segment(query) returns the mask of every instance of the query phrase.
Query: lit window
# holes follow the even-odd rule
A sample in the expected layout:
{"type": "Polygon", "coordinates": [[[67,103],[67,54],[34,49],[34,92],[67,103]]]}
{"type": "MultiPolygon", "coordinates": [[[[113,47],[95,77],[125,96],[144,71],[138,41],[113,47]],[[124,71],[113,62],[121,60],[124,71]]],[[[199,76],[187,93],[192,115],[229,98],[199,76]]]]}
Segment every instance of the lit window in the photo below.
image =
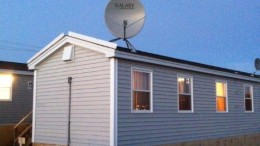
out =
{"type": "Polygon", "coordinates": [[[134,69],[132,69],[132,110],[135,111],[152,111],[152,97],[152,85],[151,87],[152,72],[150,71],[134,69]]]}
{"type": "Polygon", "coordinates": [[[216,110],[219,112],[226,112],[227,110],[227,87],[225,82],[216,82],[216,110]]]}
{"type": "Polygon", "coordinates": [[[12,83],[13,79],[12,75],[0,75],[0,101],[11,101],[12,99],[12,83]]]}
{"type": "Polygon", "coordinates": [[[193,111],[193,107],[192,90],[192,78],[183,76],[178,76],[178,97],[179,111],[193,111]]]}
{"type": "Polygon", "coordinates": [[[245,85],[244,87],[244,91],[245,103],[245,111],[249,111],[252,112],[253,110],[253,87],[249,85],[245,85]]]}

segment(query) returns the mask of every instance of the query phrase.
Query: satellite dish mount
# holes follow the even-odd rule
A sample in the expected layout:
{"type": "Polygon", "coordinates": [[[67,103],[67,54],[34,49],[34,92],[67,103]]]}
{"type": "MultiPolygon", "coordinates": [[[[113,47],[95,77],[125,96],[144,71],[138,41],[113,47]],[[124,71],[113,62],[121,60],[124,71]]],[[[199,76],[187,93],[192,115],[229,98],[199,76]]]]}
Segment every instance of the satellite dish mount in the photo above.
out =
{"type": "Polygon", "coordinates": [[[255,75],[256,73],[256,72],[260,71],[260,58],[256,58],[255,61],[255,67],[256,71],[252,74],[255,75]]]}
{"type": "Polygon", "coordinates": [[[114,42],[121,39],[126,43],[127,48],[131,50],[132,52],[136,52],[136,51],[133,45],[127,39],[133,37],[139,33],[143,26],[144,25],[145,15],[144,9],[142,5],[139,1],[140,0],[110,0],[106,8],[105,17],[106,23],[109,29],[117,38],[110,40],[110,42],[114,42]]]}

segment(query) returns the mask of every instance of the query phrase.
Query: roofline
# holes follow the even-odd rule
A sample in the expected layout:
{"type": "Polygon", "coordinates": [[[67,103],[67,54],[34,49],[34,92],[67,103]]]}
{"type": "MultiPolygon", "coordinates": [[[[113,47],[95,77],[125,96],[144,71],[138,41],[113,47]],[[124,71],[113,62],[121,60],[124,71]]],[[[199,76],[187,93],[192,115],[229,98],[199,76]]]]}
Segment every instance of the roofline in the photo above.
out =
{"type": "Polygon", "coordinates": [[[28,71],[14,70],[4,69],[0,69],[0,73],[8,74],[12,74],[25,75],[33,75],[33,72],[32,71],[28,71]]]}
{"type": "Polygon", "coordinates": [[[68,32],[68,36],[63,33],[61,34],[30,59],[28,62],[29,69],[36,69],[36,66],[40,63],[50,55],[63,46],[68,44],[77,46],[89,49],[95,51],[99,52],[104,53],[106,57],[112,57],[125,59],[142,62],[155,64],[172,67],[199,72],[216,75],[220,76],[224,76],[234,78],[247,80],[251,81],[260,82],[260,76],[256,75],[252,76],[252,74],[234,70],[213,66],[194,62],[183,60],[165,56],[150,53],[136,50],[136,53],[131,52],[131,50],[126,48],[121,47],[117,47],[117,44],[102,40],[101,40],[83,35],[72,32],[68,32]]]}
{"type": "Polygon", "coordinates": [[[29,69],[36,69],[35,67],[50,55],[54,53],[57,50],[67,44],[78,46],[99,52],[103,53],[108,57],[114,56],[115,52],[116,47],[117,49],[117,44],[105,41],[90,37],[75,33],[71,32],[69,32],[67,36],[63,33],[56,38],[52,41],[46,46],[30,59],[29,58],[28,63],[29,69]]]}
{"type": "Polygon", "coordinates": [[[132,60],[142,62],[154,64],[177,68],[187,70],[198,72],[215,75],[228,77],[233,78],[242,79],[256,82],[260,82],[260,76],[256,75],[252,76],[253,74],[243,72],[224,68],[208,65],[189,61],[178,59],[160,55],[150,53],[136,50],[136,53],[131,52],[131,50],[126,48],[121,47],[117,47],[115,57],[119,58],[124,59],[132,60]]]}
{"type": "Polygon", "coordinates": [[[63,33],[60,34],[60,35],[53,40],[42,49],[38,52],[26,62],[29,63],[31,62],[39,56],[49,48],[52,46],[58,41],[66,35],[63,33]]]}
{"type": "Polygon", "coordinates": [[[28,70],[27,64],[23,63],[14,62],[4,61],[0,61],[0,73],[9,74],[9,73],[14,74],[28,75],[32,75],[33,73],[33,72],[28,70]]]}

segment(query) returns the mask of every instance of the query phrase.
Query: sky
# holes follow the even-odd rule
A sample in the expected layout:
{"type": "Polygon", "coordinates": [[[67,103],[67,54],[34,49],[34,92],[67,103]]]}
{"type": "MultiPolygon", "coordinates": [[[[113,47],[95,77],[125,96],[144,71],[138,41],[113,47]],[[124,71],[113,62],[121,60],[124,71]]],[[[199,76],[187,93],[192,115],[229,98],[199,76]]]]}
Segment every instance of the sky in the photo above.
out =
{"type": "MultiPolygon", "coordinates": [[[[254,60],[260,57],[260,0],[184,0],[180,1],[174,0],[140,0],[144,7],[146,15],[144,27],[139,34],[129,40],[136,49],[139,50],[195,62],[251,73],[255,71],[254,64],[254,60]]],[[[108,41],[115,38],[110,32],[106,25],[104,16],[106,7],[109,0],[29,0],[0,0],[0,60],[4,61],[19,62],[25,63],[36,53],[61,33],[67,34],[70,31],[108,41]]],[[[119,45],[125,47],[125,44],[121,41],[117,41],[119,45]]]]}

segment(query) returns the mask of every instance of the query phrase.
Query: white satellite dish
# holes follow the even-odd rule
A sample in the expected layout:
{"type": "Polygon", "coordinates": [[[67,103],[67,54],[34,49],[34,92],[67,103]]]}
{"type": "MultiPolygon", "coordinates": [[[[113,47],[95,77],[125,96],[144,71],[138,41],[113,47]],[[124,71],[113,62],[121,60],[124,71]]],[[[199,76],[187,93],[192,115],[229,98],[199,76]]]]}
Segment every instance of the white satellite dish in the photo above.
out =
{"type": "Polygon", "coordinates": [[[259,72],[260,68],[260,58],[256,58],[255,61],[255,66],[256,70],[258,70],[259,72]]]}
{"type": "Polygon", "coordinates": [[[110,0],[106,8],[105,15],[105,19],[107,26],[112,33],[112,34],[121,39],[127,39],[133,37],[139,33],[142,28],[144,24],[145,18],[145,12],[143,7],[139,0],[110,0]]]}

